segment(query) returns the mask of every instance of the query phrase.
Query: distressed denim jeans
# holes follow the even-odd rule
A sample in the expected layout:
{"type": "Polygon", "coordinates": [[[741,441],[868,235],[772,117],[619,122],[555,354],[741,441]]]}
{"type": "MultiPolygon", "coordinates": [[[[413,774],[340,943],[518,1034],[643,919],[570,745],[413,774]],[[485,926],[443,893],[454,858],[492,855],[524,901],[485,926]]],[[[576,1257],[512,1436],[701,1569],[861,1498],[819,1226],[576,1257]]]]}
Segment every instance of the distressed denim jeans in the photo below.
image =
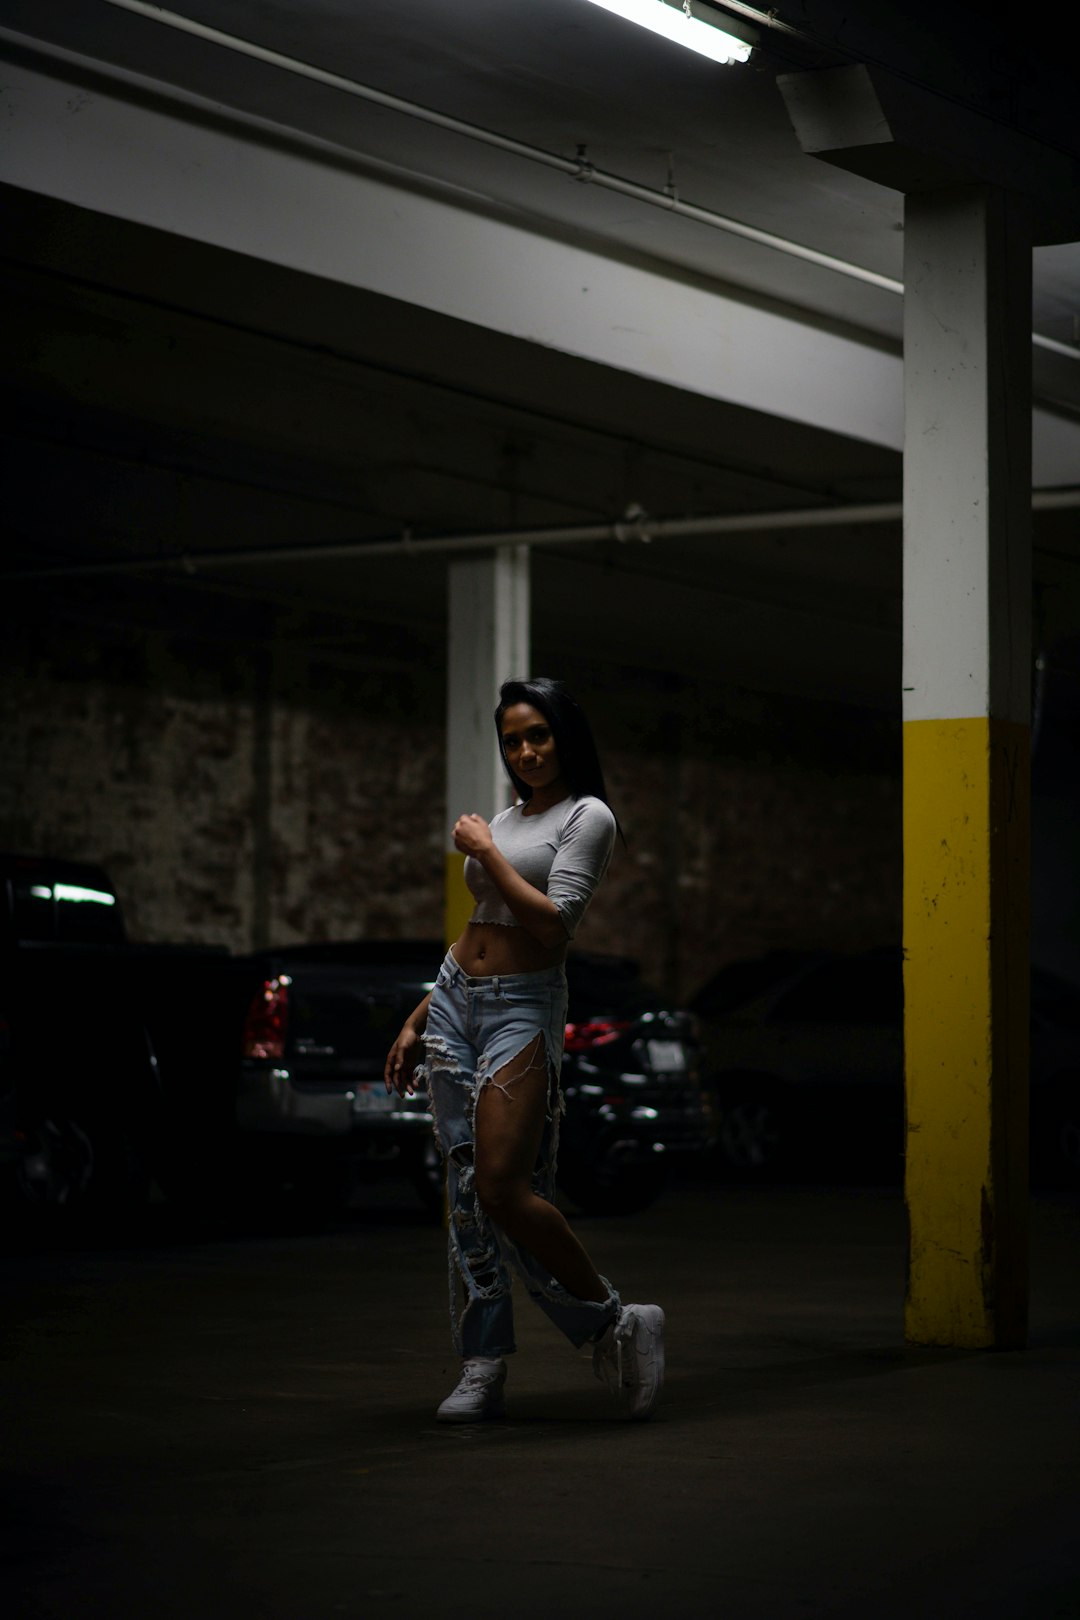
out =
{"type": "MultiPolygon", "coordinates": [[[[577,1347],[599,1334],[618,1311],[620,1299],[604,1278],[611,1294],[605,1303],[581,1300],[564,1289],[535,1257],[508,1237],[482,1209],[475,1192],[474,1127],[477,1101],[484,1084],[499,1084],[497,1076],[509,1061],[543,1037],[537,1061],[545,1064],[550,1078],[545,1128],[532,1182],[535,1194],[553,1200],[561,1102],[559,1085],[567,1001],[565,972],[559,967],[540,972],[470,978],[448,952],[432,992],[425,1035],[423,1072],[431,1102],[436,1138],[446,1166],[449,1213],[449,1269],[451,1324],[455,1347],[464,1357],[507,1355],[515,1350],[511,1291],[512,1273],[517,1272],[530,1296],[577,1347]]],[[[503,1088],[512,1100],[513,1082],[503,1088]]]]}

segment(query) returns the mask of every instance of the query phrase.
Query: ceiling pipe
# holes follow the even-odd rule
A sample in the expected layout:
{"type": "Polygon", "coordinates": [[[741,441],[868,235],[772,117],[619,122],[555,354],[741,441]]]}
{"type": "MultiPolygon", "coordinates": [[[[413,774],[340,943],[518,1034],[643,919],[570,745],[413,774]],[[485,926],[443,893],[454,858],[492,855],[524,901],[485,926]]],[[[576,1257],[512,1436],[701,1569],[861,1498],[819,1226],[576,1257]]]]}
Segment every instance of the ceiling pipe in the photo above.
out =
{"type": "MultiPolygon", "coordinates": [[[[216,569],[298,562],[369,561],[386,558],[418,560],[425,556],[495,550],[511,546],[541,546],[607,542],[647,544],[656,541],[725,535],[881,524],[901,521],[903,513],[900,502],[655,520],[640,512],[612,523],[454,535],[415,541],[408,532],[396,540],[348,541],[308,545],[224,551],[77,564],[11,572],[0,575],[3,584],[146,574],[177,573],[190,576],[216,569]]],[[[1033,511],[1080,508],[1079,489],[1035,491],[1032,502],[1033,511]]]]}
{"type": "MultiPolygon", "coordinates": [[[[872,286],[902,296],[903,282],[679,199],[673,185],[666,190],[646,187],[595,167],[581,150],[576,158],[570,159],[412,102],[217,29],[144,0],[104,0],[109,5],[387,109],[559,171],[580,182],[585,182],[736,236],[872,286]]],[[[1034,333],[1031,338],[1034,346],[1080,361],[1080,348],[1034,333]]],[[[732,6],[747,15],[755,12],[751,6],[732,6]]]]}

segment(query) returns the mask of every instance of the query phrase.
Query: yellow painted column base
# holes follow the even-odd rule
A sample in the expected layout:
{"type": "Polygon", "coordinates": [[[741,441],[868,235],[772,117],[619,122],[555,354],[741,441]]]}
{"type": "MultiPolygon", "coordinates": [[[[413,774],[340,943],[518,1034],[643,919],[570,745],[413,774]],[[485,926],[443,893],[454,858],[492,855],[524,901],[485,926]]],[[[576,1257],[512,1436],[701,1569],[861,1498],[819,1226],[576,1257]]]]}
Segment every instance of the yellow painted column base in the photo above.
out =
{"type": "Polygon", "coordinates": [[[444,920],[444,938],[447,948],[459,937],[467,923],[475,906],[475,902],[465,883],[464,874],[465,855],[457,851],[452,851],[445,854],[444,920]]]}
{"type": "Polygon", "coordinates": [[[1029,987],[1028,911],[1030,732],[1026,725],[984,718],[910,721],[904,724],[904,898],[906,1125],[905,1191],[910,1236],[905,1328],[909,1342],[975,1348],[1020,1346],[1026,1337],[1029,987]]]}

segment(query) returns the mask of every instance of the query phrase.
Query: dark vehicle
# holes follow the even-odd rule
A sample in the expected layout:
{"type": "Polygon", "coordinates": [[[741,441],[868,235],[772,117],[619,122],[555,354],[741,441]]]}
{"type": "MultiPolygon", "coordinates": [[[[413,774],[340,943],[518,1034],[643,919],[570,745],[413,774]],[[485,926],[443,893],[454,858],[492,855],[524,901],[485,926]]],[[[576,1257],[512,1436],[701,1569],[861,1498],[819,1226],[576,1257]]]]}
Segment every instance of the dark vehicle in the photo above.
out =
{"type": "Polygon", "coordinates": [[[240,1067],[234,1108],[240,1174],[261,1191],[286,1190],[296,1203],[328,1208],[346,1201],[352,1176],[370,1178],[389,1172],[408,1174],[425,1204],[435,1213],[442,1208],[442,1181],[425,1096],[401,1097],[387,1093],[382,1077],[387,1053],[408,1012],[432,989],[442,952],[426,940],[390,943],[364,942],[315,945],[263,953],[236,1048],[240,1067]]]}
{"type": "Polygon", "coordinates": [[[18,1115],[18,1093],[15,1085],[10,1058],[10,1026],[5,1012],[0,1007],[0,1177],[8,1184],[17,1170],[22,1154],[18,1115]]]}
{"type": "MultiPolygon", "coordinates": [[[[444,950],[434,941],[329,944],[268,953],[244,1023],[236,1115],[243,1165],[267,1186],[286,1186],[295,1194],[332,1201],[346,1195],[349,1175],[373,1176],[389,1170],[406,1173],[433,1212],[442,1206],[442,1170],[435,1150],[426,1096],[388,1096],[381,1078],[387,1052],[408,1011],[432,988],[444,950]]],[[[561,1125],[560,1182],[572,1198],[588,1210],[626,1211],[643,1207],[660,1191],[669,1154],[702,1152],[707,1132],[690,1017],[670,1010],[641,984],[632,962],[582,954],[569,958],[570,1005],[563,1078],[567,1108],[561,1125]]]]}
{"type": "Polygon", "coordinates": [[[225,953],[209,948],[132,945],[127,939],[121,909],[110,880],[99,866],[38,857],[0,854],[0,1006],[4,1010],[0,1075],[4,1090],[6,1185],[21,1206],[49,1214],[122,1211],[144,1201],[164,1132],[162,1068],[158,1058],[167,1052],[177,1074],[185,1069],[191,1007],[204,1000],[203,981],[216,983],[225,953]]]}
{"type": "MultiPolygon", "coordinates": [[[[889,947],[853,954],[782,951],[728,965],[690,1000],[702,1028],[707,1083],[715,1098],[718,1153],[728,1171],[749,1177],[821,1169],[856,1174],[868,1169],[899,1173],[904,1149],[903,988],[901,951],[889,947]]],[[[1080,1177],[1080,989],[1037,968],[1032,975],[1032,1148],[1035,1173],[1080,1177]]]]}
{"type": "Polygon", "coordinates": [[[711,1125],[699,1073],[699,1046],[691,1014],[674,1009],[641,981],[637,963],[630,959],[576,951],[566,959],[569,999],[562,1079],[566,1105],[559,1154],[559,1184],[585,1211],[630,1212],[644,1207],[659,1194],[674,1158],[702,1155],[711,1135],[711,1125]]]}

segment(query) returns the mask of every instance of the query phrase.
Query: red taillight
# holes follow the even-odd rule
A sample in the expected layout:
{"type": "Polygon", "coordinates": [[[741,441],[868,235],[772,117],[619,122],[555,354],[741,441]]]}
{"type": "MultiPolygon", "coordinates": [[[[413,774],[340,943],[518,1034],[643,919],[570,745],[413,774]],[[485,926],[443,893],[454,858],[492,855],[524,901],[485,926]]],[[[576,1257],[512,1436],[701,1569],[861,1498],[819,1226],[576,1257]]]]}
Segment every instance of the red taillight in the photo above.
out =
{"type": "Polygon", "coordinates": [[[579,1023],[567,1023],[565,1033],[565,1050],[569,1052],[577,1052],[604,1045],[616,1040],[631,1027],[631,1022],[606,1019],[579,1023]]]}
{"type": "Polygon", "coordinates": [[[242,1055],[247,1058],[283,1059],[288,1023],[288,992],[291,979],[285,975],[265,979],[253,997],[244,1024],[242,1039],[242,1055]]]}

